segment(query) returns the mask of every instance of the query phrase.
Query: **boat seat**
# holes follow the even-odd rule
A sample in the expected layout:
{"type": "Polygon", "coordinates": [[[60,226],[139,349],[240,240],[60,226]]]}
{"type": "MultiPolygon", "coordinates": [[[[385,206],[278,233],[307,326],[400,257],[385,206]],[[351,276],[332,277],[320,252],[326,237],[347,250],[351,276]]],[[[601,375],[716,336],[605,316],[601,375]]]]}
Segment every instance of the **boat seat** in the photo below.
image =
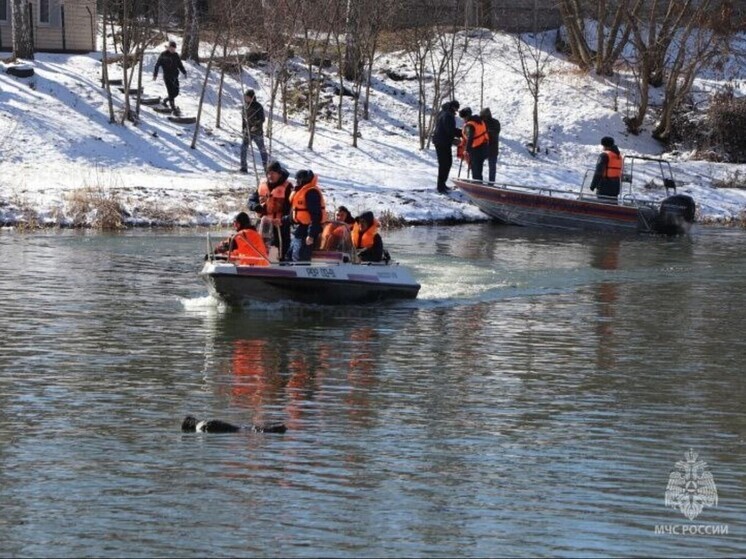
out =
{"type": "Polygon", "coordinates": [[[343,252],[339,251],[325,251],[317,250],[312,252],[312,261],[320,261],[334,263],[345,263],[350,261],[349,255],[343,252]]]}

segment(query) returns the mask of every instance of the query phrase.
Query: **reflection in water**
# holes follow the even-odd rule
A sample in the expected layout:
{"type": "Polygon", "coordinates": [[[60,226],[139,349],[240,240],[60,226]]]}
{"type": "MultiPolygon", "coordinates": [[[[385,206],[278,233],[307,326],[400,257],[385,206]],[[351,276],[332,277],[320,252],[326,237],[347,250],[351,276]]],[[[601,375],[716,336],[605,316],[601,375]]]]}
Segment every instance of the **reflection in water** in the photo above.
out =
{"type": "Polygon", "coordinates": [[[720,493],[719,507],[702,512],[701,522],[729,524],[734,534],[743,516],[745,407],[742,374],[746,263],[742,231],[706,232],[690,240],[646,238],[612,240],[485,225],[454,228],[415,228],[387,233],[389,249],[414,269],[424,288],[419,300],[391,306],[326,308],[279,305],[228,310],[210,301],[195,275],[204,240],[191,234],[43,235],[31,243],[0,232],[0,287],[5,309],[0,356],[0,503],[0,555],[17,556],[144,554],[161,556],[248,555],[536,555],[569,556],[630,555],[744,555],[744,539],[732,536],[667,538],[654,535],[655,524],[683,522],[683,517],[664,506],[663,497],[672,465],[691,447],[710,464],[720,493]],[[179,424],[186,413],[244,424],[283,421],[291,428],[285,436],[181,434],[179,424]],[[141,255],[171,254],[161,267],[141,255]]]}
{"type": "MultiPolygon", "coordinates": [[[[598,308],[598,315],[596,333],[598,342],[597,357],[597,366],[600,372],[615,367],[614,356],[616,342],[613,329],[615,308],[619,295],[617,282],[601,281],[593,288],[598,308]]],[[[620,240],[612,238],[601,244],[593,244],[592,249],[592,255],[591,266],[597,269],[607,271],[613,271],[618,269],[619,262],[620,240]]]]}

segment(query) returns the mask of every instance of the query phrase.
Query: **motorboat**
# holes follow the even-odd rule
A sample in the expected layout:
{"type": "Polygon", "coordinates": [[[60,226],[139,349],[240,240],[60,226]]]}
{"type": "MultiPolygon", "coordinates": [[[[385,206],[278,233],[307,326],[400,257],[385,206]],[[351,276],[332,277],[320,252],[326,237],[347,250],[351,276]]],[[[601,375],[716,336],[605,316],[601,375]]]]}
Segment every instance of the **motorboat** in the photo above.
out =
{"type": "Polygon", "coordinates": [[[642,156],[627,156],[623,158],[622,189],[618,198],[597,196],[584,190],[590,173],[587,171],[580,190],[561,189],[455,178],[454,182],[470,201],[491,217],[503,223],[524,226],[578,231],[582,230],[620,232],[642,232],[672,235],[686,233],[694,222],[696,210],[695,202],[690,196],[676,193],[676,184],[669,161],[642,156]],[[632,187],[635,162],[651,162],[659,167],[666,196],[661,201],[642,198],[632,187]]]}
{"type": "Polygon", "coordinates": [[[361,262],[347,234],[347,239],[333,250],[317,250],[312,252],[311,260],[306,262],[280,262],[277,258],[278,251],[271,251],[267,258],[241,258],[231,254],[215,254],[208,237],[209,252],[199,274],[213,295],[230,304],[291,301],[323,305],[371,303],[384,300],[416,298],[421,286],[406,267],[388,259],[382,262],[361,262]]]}

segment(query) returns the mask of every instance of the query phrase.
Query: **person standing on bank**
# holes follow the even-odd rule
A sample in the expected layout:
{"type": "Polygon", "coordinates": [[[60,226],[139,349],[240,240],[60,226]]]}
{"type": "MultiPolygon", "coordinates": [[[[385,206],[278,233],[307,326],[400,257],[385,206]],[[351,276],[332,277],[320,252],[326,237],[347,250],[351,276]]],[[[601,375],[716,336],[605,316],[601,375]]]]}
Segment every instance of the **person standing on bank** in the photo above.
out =
{"type": "Polygon", "coordinates": [[[437,116],[434,130],[432,138],[436,151],[438,163],[438,170],[437,191],[443,194],[447,193],[449,189],[446,184],[453,162],[452,151],[454,144],[458,146],[458,141],[461,135],[461,130],[456,127],[455,115],[460,105],[458,101],[455,100],[442,104],[440,111],[437,116]]]}
{"type": "Polygon", "coordinates": [[[487,159],[489,138],[486,126],[480,116],[473,115],[472,111],[468,106],[459,112],[459,115],[465,122],[462,132],[462,140],[463,152],[468,158],[472,179],[482,181],[483,179],[483,169],[484,161],[487,159]]]}
{"type": "Polygon", "coordinates": [[[240,170],[243,174],[248,172],[247,159],[249,144],[253,141],[259,151],[262,162],[263,169],[267,169],[268,157],[264,142],[263,127],[265,119],[265,112],[263,106],[255,99],[255,93],[253,89],[247,89],[244,94],[244,100],[242,124],[243,137],[240,158],[240,170]]]}
{"type": "Polygon", "coordinates": [[[170,107],[174,113],[179,113],[175,105],[175,99],[179,94],[180,87],[179,82],[179,71],[186,77],[187,73],[183,65],[180,57],[176,50],[177,45],[175,41],[170,41],[166,50],[161,53],[156,63],[153,74],[153,81],[157,79],[159,68],[163,69],[164,82],[167,90],[167,97],[163,99],[162,104],[167,107],[170,103],[170,107]]]}
{"type": "Polygon", "coordinates": [[[496,165],[499,152],[499,136],[501,129],[500,121],[493,117],[489,108],[485,108],[480,111],[480,116],[487,127],[488,137],[488,154],[487,158],[489,175],[489,182],[494,183],[496,175],[496,165]]]}
{"type": "Polygon", "coordinates": [[[301,261],[310,261],[313,248],[322,231],[322,225],[327,219],[324,198],[318,186],[318,177],[310,170],[300,170],[295,174],[296,185],[290,199],[291,209],[291,214],[282,220],[295,225],[286,259],[296,262],[301,261]]]}
{"type": "Polygon", "coordinates": [[[597,190],[597,197],[611,203],[617,203],[617,198],[620,192],[621,186],[622,164],[622,156],[613,138],[608,136],[601,139],[601,143],[603,150],[598,159],[595,171],[590,187],[591,191],[597,190]]]}

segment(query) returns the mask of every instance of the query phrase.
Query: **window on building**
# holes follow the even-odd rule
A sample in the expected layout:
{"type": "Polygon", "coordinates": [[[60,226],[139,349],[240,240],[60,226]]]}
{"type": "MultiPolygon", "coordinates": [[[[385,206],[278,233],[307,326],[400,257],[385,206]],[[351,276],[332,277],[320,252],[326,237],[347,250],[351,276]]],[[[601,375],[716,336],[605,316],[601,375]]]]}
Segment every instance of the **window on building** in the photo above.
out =
{"type": "Polygon", "coordinates": [[[8,21],[8,0],[0,0],[0,21],[8,21]]]}
{"type": "Polygon", "coordinates": [[[39,22],[46,24],[50,23],[50,0],[39,0],[39,22]]]}

